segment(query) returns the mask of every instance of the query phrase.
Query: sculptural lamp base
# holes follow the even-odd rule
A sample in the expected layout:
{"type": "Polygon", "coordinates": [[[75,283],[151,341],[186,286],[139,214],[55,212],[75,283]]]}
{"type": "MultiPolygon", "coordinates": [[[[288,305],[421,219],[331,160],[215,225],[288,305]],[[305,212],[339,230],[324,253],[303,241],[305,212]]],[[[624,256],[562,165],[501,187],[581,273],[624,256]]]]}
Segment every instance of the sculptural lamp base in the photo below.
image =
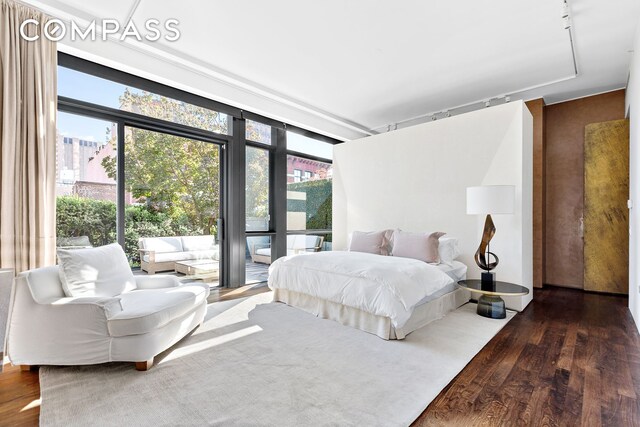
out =
{"type": "Polygon", "coordinates": [[[483,271],[481,274],[481,279],[482,285],[488,284],[492,286],[495,282],[495,273],[488,271],[483,271]]]}

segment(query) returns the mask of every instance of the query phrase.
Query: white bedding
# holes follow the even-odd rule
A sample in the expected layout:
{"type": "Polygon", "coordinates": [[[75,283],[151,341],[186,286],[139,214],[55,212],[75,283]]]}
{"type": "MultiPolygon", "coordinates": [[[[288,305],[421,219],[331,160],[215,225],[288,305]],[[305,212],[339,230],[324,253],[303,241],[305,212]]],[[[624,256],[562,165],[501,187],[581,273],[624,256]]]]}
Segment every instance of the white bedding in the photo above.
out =
{"type": "Polygon", "coordinates": [[[415,306],[429,296],[454,283],[453,279],[438,267],[413,259],[354,252],[335,251],[304,254],[280,258],[270,266],[268,284],[271,289],[286,289],[359,309],[372,314],[390,318],[392,325],[396,328],[402,328],[411,315],[415,306]]]}
{"type": "Polygon", "coordinates": [[[438,268],[452,278],[453,282],[434,293],[427,296],[420,301],[416,306],[424,304],[434,300],[446,294],[454,291],[460,287],[457,282],[466,278],[467,266],[459,261],[454,261],[450,263],[442,263],[437,265],[438,268]]]}

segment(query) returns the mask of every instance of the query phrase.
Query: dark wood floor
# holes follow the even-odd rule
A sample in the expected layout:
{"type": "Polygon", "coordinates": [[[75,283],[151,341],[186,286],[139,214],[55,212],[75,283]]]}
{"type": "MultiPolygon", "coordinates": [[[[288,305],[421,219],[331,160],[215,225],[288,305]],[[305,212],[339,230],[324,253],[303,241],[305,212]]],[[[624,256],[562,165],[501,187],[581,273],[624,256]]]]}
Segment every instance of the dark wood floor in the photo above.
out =
{"type": "Polygon", "coordinates": [[[627,298],[592,294],[560,288],[546,288],[534,291],[534,303],[510,322],[503,329],[438,396],[416,422],[414,426],[455,425],[474,426],[478,425],[569,426],[640,426],[640,338],[627,307],[627,298]]]}
{"type": "MultiPolygon", "coordinates": [[[[627,308],[627,299],[622,297],[598,295],[557,288],[534,291],[534,303],[510,322],[436,398],[413,425],[418,426],[446,425],[465,426],[485,425],[508,426],[640,426],[640,338],[627,308]]],[[[39,389],[37,372],[23,372],[13,367],[5,367],[5,372],[0,375],[0,425],[38,425],[39,389]]],[[[269,290],[264,286],[251,286],[241,290],[219,291],[213,300],[222,300],[247,296],[269,290]]]]}

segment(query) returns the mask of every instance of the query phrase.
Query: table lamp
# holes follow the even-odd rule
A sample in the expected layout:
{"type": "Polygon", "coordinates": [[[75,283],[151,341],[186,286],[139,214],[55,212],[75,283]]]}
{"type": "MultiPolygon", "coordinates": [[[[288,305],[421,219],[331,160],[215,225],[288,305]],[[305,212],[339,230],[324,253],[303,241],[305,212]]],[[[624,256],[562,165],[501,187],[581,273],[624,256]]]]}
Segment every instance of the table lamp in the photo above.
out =
{"type": "Polygon", "coordinates": [[[485,186],[467,187],[467,214],[474,215],[481,215],[486,214],[486,218],[482,238],[479,246],[474,256],[475,262],[483,271],[481,275],[481,280],[483,284],[492,285],[495,281],[495,274],[491,271],[499,264],[499,259],[494,253],[490,252],[490,242],[497,231],[490,214],[513,214],[515,201],[515,186],[511,185],[489,185],[485,186]],[[493,256],[494,260],[490,260],[493,256]]]}

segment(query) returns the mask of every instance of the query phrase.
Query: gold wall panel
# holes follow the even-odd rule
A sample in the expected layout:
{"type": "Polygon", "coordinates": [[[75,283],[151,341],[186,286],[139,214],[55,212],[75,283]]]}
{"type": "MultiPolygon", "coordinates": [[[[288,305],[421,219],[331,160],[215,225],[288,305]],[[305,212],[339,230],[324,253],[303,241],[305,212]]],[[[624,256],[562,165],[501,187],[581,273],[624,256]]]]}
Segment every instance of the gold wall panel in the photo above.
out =
{"type": "Polygon", "coordinates": [[[627,201],[629,194],[629,120],[617,120],[590,124],[585,127],[584,186],[584,290],[622,294],[628,294],[628,253],[629,223],[627,201]]]}

